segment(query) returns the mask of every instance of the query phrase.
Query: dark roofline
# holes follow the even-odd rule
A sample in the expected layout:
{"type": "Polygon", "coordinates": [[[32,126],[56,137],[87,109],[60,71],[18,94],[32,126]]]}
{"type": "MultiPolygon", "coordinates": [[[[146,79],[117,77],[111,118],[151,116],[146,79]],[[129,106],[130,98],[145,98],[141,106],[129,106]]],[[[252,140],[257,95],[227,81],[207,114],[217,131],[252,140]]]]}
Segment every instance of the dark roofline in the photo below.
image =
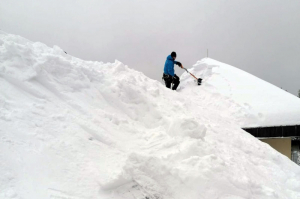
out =
{"type": "Polygon", "coordinates": [[[292,124],[278,125],[273,125],[267,126],[269,125],[263,126],[254,126],[242,127],[242,129],[246,129],[259,128],[275,127],[279,127],[292,126],[300,126],[300,123],[296,124],[292,124]]]}
{"type": "Polygon", "coordinates": [[[247,128],[243,128],[245,131],[256,137],[265,137],[263,138],[270,137],[300,137],[300,125],[289,125],[287,126],[282,126],[264,127],[259,127],[247,128]]]}

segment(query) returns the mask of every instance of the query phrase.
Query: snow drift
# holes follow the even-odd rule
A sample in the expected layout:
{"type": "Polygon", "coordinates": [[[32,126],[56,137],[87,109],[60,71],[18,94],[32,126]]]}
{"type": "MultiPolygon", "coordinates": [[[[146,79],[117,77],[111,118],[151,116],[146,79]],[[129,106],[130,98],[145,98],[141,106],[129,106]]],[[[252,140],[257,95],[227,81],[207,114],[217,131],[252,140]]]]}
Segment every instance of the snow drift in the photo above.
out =
{"type": "Polygon", "coordinates": [[[265,199],[269,198],[292,199],[300,198],[300,168],[287,158],[242,130],[239,124],[247,119],[254,121],[258,120],[255,112],[250,112],[230,98],[224,95],[211,85],[196,86],[187,77],[181,92],[174,92],[165,88],[161,83],[150,79],[141,73],[133,70],[120,62],[108,63],[84,61],[66,54],[57,46],[50,48],[43,44],[31,42],[21,37],[1,32],[0,37],[0,183],[0,198],[15,199],[56,199],[61,198],[78,199],[89,198],[132,199],[136,198],[161,199],[251,199],[265,199]]]}

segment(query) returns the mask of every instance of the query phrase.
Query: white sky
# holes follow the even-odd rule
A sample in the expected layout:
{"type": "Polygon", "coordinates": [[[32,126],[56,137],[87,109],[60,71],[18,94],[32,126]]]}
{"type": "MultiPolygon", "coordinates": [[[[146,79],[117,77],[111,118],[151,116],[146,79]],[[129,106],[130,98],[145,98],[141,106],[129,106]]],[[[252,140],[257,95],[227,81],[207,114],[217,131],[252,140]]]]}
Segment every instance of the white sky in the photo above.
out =
{"type": "MultiPolygon", "coordinates": [[[[20,35],[34,41],[40,41],[50,46],[58,45],[70,54],[83,59],[107,62],[112,62],[116,59],[122,62],[154,79],[160,80],[162,75],[163,67],[166,57],[172,51],[177,51],[177,58],[185,67],[189,67],[205,56],[207,47],[209,51],[209,57],[240,68],[295,94],[300,87],[300,0],[208,0],[204,1],[198,0],[173,1],[169,0],[61,0],[0,0],[0,29],[6,32],[20,35]]],[[[176,72],[179,76],[183,71],[176,67],[176,72]]]]}

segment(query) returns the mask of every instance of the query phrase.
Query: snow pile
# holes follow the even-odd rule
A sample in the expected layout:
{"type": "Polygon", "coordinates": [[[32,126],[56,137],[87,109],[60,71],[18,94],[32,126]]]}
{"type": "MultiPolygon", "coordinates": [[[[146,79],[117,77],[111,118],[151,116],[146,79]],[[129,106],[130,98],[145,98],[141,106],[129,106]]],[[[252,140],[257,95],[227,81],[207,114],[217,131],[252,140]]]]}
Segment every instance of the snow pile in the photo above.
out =
{"type": "Polygon", "coordinates": [[[21,37],[0,32],[0,187],[0,198],[11,199],[53,199],[58,198],[81,199],[85,198],[122,199],[146,198],[151,199],[187,199],[244,199],[248,198],[263,199],[268,198],[293,199],[300,198],[300,168],[284,156],[240,129],[239,123],[248,118],[254,121],[258,120],[255,114],[216,90],[211,90],[209,85],[199,87],[186,80],[181,92],[174,92],[166,88],[159,82],[150,79],[140,73],[129,68],[120,62],[110,63],[84,61],[66,54],[58,47],[50,48],[40,43],[33,43],[21,37]]]}
{"type": "MultiPolygon", "coordinates": [[[[191,71],[198,75],[200,77],[204,78],[204,87],[220,94],[233,100],[242,107],[249,113],[255,116],[256,119],[244,118],[245,120],[240,123],[243,127],[273,126],[290,125],[300,125],[300,99],[293,95],[271,84],[235,67],[217,61],[209,58],[205,58],[198,62],[192,67],[191,71]]],[[[184,81],[191,82],[189,75],[185,74],[183,76],[184,81]]]]}

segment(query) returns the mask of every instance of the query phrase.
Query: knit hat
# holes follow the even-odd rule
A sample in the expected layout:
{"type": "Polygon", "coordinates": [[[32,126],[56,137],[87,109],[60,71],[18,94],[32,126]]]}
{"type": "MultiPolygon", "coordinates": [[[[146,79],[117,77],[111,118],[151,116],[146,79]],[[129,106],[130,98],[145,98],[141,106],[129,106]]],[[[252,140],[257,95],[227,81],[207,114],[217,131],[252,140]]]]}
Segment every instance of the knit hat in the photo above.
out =
{"type": "Polygon", "coordinates": [[[176,56],[176,52],[173,51],[171,54],[171,57],[175,57],[176,59],[177,54],[176,56]]]}

